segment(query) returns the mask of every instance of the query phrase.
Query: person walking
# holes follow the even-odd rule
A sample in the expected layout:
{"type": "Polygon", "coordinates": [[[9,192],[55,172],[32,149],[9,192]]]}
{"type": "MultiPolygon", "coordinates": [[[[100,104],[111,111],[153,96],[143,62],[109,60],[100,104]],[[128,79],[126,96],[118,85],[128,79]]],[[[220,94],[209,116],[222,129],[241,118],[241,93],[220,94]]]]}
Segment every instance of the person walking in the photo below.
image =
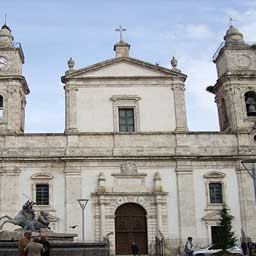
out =
{"type": "Polygon", "coordinates": [[[44,252],[41,253],[41,256],[49,256],[50,254],[50,244],[47,240],[45,236],[41,235],[40,238],[40,239],[39,243],[43,245],[44,249],[44,252]]]}
{"type": "Polygon", "coordinates": [[[30,241],[32,233],[31,231],[25,231],[23,237],[19,240],[18,245],[18,255],[21,256],[27,256],[27,252],[24,250],[27,245],[30,241]]]}
{"type": "Polygon", "coordinates": [[[184,251],[186,255],[187,256],[193,256],[193,252],[194,252],[193,248],[192,237],[188,237],[185,245],[184,251]]]}
{"type": "Polygon", "coordinates": [[[247,255],[247,248],[248,250],[246,242],[244,240],[241,244],[241,248],[243,252],[243,255],[247,255]]]}
{"type": "Polygon", "coordinates": [[[28,243],[24,250],[28,252],[27,256],[41,256],[41,253],[44,252],[44,248],[42,244],[39,243],[39,241],[40,241],[38,237],[35,237],[32,241],[28,243]]]}
{"type": "Polygon", "coordinates": [[[133,241],[131,247],[131,249],[133,256],[137,256],[138,254],[139,249],[136,243],[133,241]]]}

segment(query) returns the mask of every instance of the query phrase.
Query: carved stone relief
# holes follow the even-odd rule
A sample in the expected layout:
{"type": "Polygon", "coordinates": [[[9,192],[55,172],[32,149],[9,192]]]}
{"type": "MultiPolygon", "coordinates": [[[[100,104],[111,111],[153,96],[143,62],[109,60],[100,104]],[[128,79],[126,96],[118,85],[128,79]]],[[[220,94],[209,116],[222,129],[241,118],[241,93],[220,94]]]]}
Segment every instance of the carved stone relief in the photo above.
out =
{"type": "Polygon", "coordinates": [[[122,164],[121,163],[120,169],[122,174],[138,174],[137,169],[137,167],[135,163],[133,162],[127,161],[129,162],[126,162],[122,164]]]}

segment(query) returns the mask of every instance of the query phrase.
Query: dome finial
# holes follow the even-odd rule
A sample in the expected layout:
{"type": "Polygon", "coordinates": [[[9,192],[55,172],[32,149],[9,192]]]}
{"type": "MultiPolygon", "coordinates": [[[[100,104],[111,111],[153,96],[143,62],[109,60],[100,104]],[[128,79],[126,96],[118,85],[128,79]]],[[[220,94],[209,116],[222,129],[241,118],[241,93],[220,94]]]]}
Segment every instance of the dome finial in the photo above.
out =
{"type": "Polygon", "coordinates": [[[6,23],[7,17],[6,13],[5,16],[5,24],[1,27],[0,32],[0,48],[11,48],[15,47],[13,45],[13,38],[14,40],[12,33],[11,34],[11,30],[7,25],[6,23]]]}
{"type": "Polygon", "coordinates": [[[9,26],[7,24],[7,14],[5,14],[5,21],[3,27],[2,25],[2,29],[6,29],[10,31],[11,33],[11,30],[9,26]]]}
{"type": "Polygon", "coordinates": [[[230,24],[228,30],[227,30],[225,35],[224,37],[225,43],[226,45],[230,45],[236,43],[236,44],[239,43],[244,43],[243,36],[243,35],[237,28],[233,26],[232,21],[233,23],[234,19],[230,18],[230,24]]]}

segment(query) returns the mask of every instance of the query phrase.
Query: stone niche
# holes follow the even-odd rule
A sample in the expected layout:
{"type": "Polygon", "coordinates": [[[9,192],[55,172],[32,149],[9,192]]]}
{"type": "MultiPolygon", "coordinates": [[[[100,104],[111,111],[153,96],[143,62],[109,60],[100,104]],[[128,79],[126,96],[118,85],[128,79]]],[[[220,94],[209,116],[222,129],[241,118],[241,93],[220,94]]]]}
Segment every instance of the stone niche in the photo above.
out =
{"type": "Polygon", "coordinates": [[[138,173],[138,171],[135,163],[131,162],[126,162],[120,165],[120,173],[114,174],[112,174],[113,178],[113,192],[132,192],[130,191],[137,192],[147,192],[147,189],[145,183],[145,179],[147,175],[148,174],[138,173]]]}

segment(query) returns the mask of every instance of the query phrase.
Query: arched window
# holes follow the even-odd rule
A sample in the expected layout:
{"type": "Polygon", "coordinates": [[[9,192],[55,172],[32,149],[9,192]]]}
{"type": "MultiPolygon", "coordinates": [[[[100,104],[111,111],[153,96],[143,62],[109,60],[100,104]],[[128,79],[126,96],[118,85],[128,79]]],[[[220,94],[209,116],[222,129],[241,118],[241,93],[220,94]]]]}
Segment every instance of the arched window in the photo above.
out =
{"type": "Polygon", "coordinates": [[[3,97],[4,96],[0,95],[0,118],[3,118],[3,97]]]}
{"type": "Polygon", "coordinates": [[[256,93],[253,91],[249,91],[245,93],[245,100],[246,106],[247,116],[256,116],[256,93]]]}

